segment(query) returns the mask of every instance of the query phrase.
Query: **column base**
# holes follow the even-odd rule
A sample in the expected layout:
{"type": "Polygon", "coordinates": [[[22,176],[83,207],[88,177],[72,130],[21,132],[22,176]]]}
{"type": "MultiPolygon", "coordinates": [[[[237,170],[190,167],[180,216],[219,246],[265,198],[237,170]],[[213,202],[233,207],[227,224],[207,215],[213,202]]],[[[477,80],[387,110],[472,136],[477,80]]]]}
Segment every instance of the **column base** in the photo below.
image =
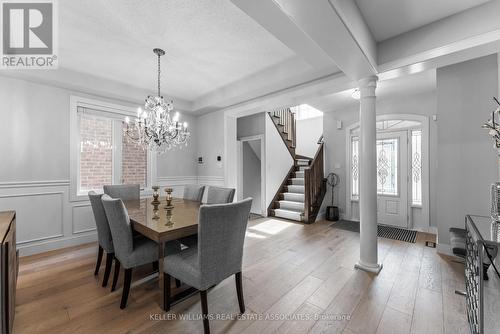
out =
{"type": "Polygon", "coordinates": [[[377,274],[382,270],[383,266],[383,264],[381,263],[374,266],[369,266],[362,264],[359,262],[354,265],[354,268],[362,270],[367,272],[371,272],[377,274]]]}

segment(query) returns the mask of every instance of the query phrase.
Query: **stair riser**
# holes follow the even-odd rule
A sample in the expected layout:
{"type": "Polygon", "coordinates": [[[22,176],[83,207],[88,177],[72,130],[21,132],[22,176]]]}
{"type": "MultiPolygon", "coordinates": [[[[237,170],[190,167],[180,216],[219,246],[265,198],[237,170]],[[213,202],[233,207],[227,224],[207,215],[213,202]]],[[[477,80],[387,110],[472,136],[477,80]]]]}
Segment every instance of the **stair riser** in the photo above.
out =
{"type": "Polygon", "coordinates": [[[279,207],[280,209],[293,210],[297,210],[304,211],[304,203],[298,202],[280,201],[279,203],[279,207]]]}
{"type": "Polygon", "coordinates": [[[288,187],[287,185],[288,191],[288,192],[295,193],[304,194],[305,191],[304,186],[296,185],[289,185],[288,187]]]}
{"type": "Polygon", "coordinates": [[[305,194],[289,193],[284,193],[283,195],[283,199],[287,201],[292,201],[301,202],[303,203],[305,198],[304,195],[305,194]]]}
{"type": "Polygon", "coordinates": [[[304,178],[305,176],[303,171],[300,172],[298,171],[296,172],[295,173],[295,177],[298,178],[304,178]]]}
{"type": "Polygon", "coordinates": [[[292,181],[292,185],[304,185],[304,178],[293,178],[292,181]]]}
{"type": "Polygon", "coordinates": [[[293,220],[297,221],[301,221],[303,220],[303,216],[299,213],[297,213],[289,211],[277,209],[275,211],[275,216],[278,217],[293,220]]]}

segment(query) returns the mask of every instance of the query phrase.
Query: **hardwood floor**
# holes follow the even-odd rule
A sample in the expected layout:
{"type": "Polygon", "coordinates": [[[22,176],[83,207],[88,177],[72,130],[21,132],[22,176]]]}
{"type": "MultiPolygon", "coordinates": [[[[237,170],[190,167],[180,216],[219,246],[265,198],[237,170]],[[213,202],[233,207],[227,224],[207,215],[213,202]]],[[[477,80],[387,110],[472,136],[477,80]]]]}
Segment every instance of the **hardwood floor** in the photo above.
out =
{"type": "MultiPolygon", "coordinates": [[[[379,333],[426,333],[467,333],[464,298],[453,293],[455,288],[463,288],[463,266],[450,261],[424,245],[424,240],[432,240],[430,235],[420,234],[415,244],[379,238],[379,256],[385,266],[378,276],[353,269],[359,254],[359,234],[329,227],[329,222],[319,222],[308,226],[275,219],[258,219],[250,221],[245,244],[243,275],[243,288],[246,307],[244,318],[238,319],[239,308],[233,276],[208,292],[208,309],[214,318],[210,323],[212,333],[379,333]]],[[[20,263],[14,333],[165,333],[203,333],[199,294],[173,306],[169,313],[163,313],[159,305],[160,292],[156,279],[132,287],[127,309],[119,309],[123,276],[122,272],[116,291],[101,287],[103,267],[96,278],[93,274],[96,259],[97,245],[91,244],[23,258],[20,263]]],[[[149,265],[134,273],[134,282],[147,275],[153,269],[149,265]]]]}

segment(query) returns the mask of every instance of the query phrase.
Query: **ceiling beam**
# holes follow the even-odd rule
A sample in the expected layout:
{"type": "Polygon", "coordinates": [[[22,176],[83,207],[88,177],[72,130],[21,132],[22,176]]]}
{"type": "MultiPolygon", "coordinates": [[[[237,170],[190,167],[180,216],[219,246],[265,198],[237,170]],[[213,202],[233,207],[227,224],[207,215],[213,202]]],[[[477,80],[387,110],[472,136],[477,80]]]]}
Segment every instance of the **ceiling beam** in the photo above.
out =
{"type": "Polygon", "coordinates": [[[489,48],[493,44],[500,41],[500,22],[497,15],[500,10],[500,1],[492,1],[451,16],[379,43],[378,48],[379,71],[384,72],[390,71],[421,63],[442,63],[444,57],[460,53],[467,53],[469,49],[475,49],[485,47],[489,48]]]}
{"type": "Polygon", "coordinates": [[[353,81],[376,73],[376,44],[357,7],[352,0],[264,0],[232,0],[236,5],[292,50],[316,67],[323,64],[325,54],[353,81]],[[312,59],[311,51],[321,57],[320,61],[312,59]]]}

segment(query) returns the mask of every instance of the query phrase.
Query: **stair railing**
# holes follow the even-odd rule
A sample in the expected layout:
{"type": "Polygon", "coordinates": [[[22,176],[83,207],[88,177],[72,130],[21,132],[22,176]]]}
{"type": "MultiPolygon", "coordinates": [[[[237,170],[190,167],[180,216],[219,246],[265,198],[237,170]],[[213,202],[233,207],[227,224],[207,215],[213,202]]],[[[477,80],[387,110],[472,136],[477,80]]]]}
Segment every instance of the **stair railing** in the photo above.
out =
{"type": "Polygon", "coordinates": [[[319,210],[321,203],[317,203],[322,199],[325,190],[324,177],[324,144],[322,140],[320,140],[318,149],[309,167],[304,170],[304,197],[305,202],[304,219],[307,222],[312,222],[311,220],[316,218],[315,215],[319,210]]]}
{"type": "Polygon", "coordinates": [[[283,132],[286,133],[286,138],[290,143],[291,148],[296,146],[296,120],[295,115],[290,108],[280,108],[270,113],[274,116],[279,118],[278,124],[283,126],[283,132]]]}

